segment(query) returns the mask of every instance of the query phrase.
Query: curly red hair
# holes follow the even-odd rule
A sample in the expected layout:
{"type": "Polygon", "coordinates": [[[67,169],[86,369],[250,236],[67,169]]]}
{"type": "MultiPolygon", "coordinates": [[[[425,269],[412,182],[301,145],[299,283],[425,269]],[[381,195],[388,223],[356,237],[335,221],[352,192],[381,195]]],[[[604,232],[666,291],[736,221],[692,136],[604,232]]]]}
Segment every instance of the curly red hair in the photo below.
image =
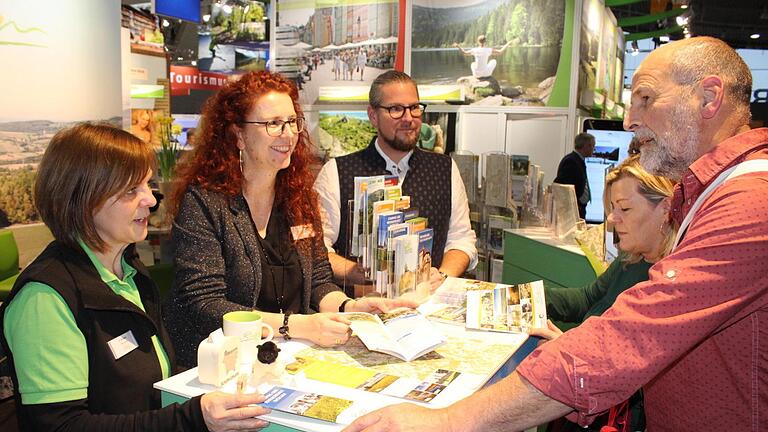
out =
{"type": "MultiPolygon", "coordinates": [[[[255,71],[244,74],[239,80],[229,83],[207,101],[203,107],[200,125],[195,134],[195,148],[191,155],[180,162],[177,171],[178,182],[172,193],[170,208],[171,218],[177,214],[182,197],[190,186],[195,185],[207,190],[233,196],[241,193],[243,176],[240,166],[237,138],[232,126],[241,124],[258,99],[271,92],[286,94],[291,97],[297,117],[304,117],[298,98],[298,91],[294,83],[280,75],[264,71],[255,71]]],[[[322,237],[322,228],[317,195],[313,188],[313,177],[309,168],[313,160],[312,145],[307,129],[300,133],[288,167],[278,172],[275,188],[275,203],[286,215],[291,226],[310,224],[317,239],[322,237]]]]}

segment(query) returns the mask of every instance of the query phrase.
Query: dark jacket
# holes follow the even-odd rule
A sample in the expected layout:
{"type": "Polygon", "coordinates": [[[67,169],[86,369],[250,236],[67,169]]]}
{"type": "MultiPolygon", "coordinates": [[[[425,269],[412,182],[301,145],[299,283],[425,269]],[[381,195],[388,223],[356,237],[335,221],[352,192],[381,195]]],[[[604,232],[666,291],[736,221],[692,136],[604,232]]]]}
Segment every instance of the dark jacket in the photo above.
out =
{"type": "MultiPolygon", "coordinates": [[[[18,419],[22,430],[47,430],[51,429],[80,431],[99,430],[206,430],[198,397],[182,405],[173,405],[160,409],[159,392],[153,389],[153,383],[163,378],[151,337],[156,334],[166,351],[173,369],[174,355],[168,335],[162,325],[158,291],[131,245],[124,253],[125,260],[138,271],[134,277],[145,311],[112,291],[101,279],[96,268],[82,249],[75,250],[54,240],[44,251],[18,278],[8,300],[0,310],[3,316],[7,305],[29,281],[40,282],[50,286],[60,294],[72,312],[78,327],[84,336],[88,349],[88,369],[89,373],[88,398],[84,400],[46,404],[22,405],[14,369],[12,375],[16,390],[18,419]],[[116,361],[107,342],[123,334],[130,329],[140,346],[116,361]]],[[[3,333],[2,342],[12,364],[13,360],[3,333]]],[[[44,319],[44,317],[30,317],[30,319],[44,319]]]]}
{"type": "Polygon", "coordinates": [[[572,151],[561,160],[558,167],[557,174],[554,182],[561,184],[569,184],[574,185],[578,204],[579,216],[585,219],[587,202],[582,203],[581,198],[583,196],[585,188],[587,184],[587,177],[586,164],[584,159],[577,151],[572,151]]]}
{"type": "MultiPolygon", "coordinates": [[[[174,281],[166,311],[165,320],[181,365],[194,366],[197,362],[196,354],[199,343],[222,324],[222,316],[230,311],[255,309],[262,285],[262,252],[247,203],[242,195],[231,197],[192,186],[185,194],[172,229],[175,269],[174,281]]],[[[316,236],[311,242],[308,248],[298,248],[304,283],[302,293],[300,314],[318,312],[321,299],[330,292],[340,290],[332,281],[332,272],[321,236],[316,236]]]]}

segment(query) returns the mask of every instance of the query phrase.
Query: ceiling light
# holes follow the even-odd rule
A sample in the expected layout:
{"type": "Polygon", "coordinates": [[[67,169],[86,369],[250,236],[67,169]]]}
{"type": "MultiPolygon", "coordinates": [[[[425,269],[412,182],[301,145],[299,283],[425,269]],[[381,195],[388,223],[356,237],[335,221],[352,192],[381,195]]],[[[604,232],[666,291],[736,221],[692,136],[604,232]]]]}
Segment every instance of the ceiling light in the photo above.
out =
{"type": "Polygon", "coordinates": [[[196,60],[192,60],[191,63],[192,66],[197,66],[197,64],[196,60]]]}
{"type": "Polygon", "coordinates": [[[209,14],[204,14],[202,18],[205,23],[209,22],[209,21],[211,17],[211,15],[209,14]]]}
{"type": "Polygon", "coordinates": [[[682,26],[683,26],[688,23],[688,17],[686,16],[682,16],[682,15],[676,17],[676,21],[677,25],[682,26]]]}
{"type": "Polygon", "coordinates": [[[164,19],[162,21],[162,26],[164,27],[168,27],[170,24],[168,20],[164,19]]]}
{"type": "Polygon", "coordinates": [[[689,8],[688,7],[688,5],[687,4],[684,4],[680,5],[680,8],[685,9],[689,8]]]}
{"type": "Polygon", "coordinates": [[[761,35],[758,33],[753,33],[755,34],[751,34],[750,37],[752,39],[756,39],[760,38],[761,35]]]}
{"type": "Polygon", "coordinates": [[[670,37],[667,35],[662,35],[664,36],[660,36],[659,39],[660,41],[665,43],[670,41],[670,37]]]}

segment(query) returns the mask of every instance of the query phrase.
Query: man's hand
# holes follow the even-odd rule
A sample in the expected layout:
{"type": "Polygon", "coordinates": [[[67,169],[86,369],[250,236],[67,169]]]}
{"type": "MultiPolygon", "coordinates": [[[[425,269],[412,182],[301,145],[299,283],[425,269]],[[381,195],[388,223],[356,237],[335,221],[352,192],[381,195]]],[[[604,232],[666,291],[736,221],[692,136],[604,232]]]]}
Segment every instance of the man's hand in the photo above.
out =
{"type": "Polygon", "coordinates": [[[445,409],[430,409],[406,403],[386,407],[358,418],[341,432],[403,432],[442,431],[450,431],[453,426],[445,409]]]}
{"type": "Polygon", "coordinates": [[[429,280],[430,288],[430,294],[435,292],[440,285],[445,281],[446,277],[443,276],[437,268],[433,267],[430,270],[429,280]]]}
{"type": "Polygon", "coordinates": [[[417,308],[419,303],[411,299],[404,298],[392,299],[388,299],[380,297],[362,297],[357,299],[356,298],[350,308],[348,305],[348,311],[361,312],[369,312],[371,313],[382,312],[386,313],[393,309],[400,307],[417,308]]]}
{"type": "Polygon", "coordinates": [[[260,406],[252,405],[264,402],[264,396],[260,394],[227,394],[220,392],[212,392],[202,396],[200,401],[203,417],[207,427],[211,432],[242,430],[259,430],[267,426],[269,422],[254,417],[261,415],[268,414],[270,410],[260,406]]]}

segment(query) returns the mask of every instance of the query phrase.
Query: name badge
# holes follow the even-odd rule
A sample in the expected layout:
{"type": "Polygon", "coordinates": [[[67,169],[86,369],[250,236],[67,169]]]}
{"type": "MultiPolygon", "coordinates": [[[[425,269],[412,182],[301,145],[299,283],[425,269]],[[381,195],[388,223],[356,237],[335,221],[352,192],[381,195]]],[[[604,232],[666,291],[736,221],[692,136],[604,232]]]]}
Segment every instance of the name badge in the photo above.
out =
{"type": "Polygon", "coordinates": [[[307,238],[314,237],[314,230],[310,224],[306,224],[304,225],[300,225],[294,226],[290,228],[291,230],[292,236],[295,241],[307,238]]]}
{"type": "Polygon", "coordinates": [[[115,360],[119,359],[135,349],[138,348],[138,344],[131,330],[129,330],[123,334],[109,341],[108,345],[115,359],[115,360]]]}

